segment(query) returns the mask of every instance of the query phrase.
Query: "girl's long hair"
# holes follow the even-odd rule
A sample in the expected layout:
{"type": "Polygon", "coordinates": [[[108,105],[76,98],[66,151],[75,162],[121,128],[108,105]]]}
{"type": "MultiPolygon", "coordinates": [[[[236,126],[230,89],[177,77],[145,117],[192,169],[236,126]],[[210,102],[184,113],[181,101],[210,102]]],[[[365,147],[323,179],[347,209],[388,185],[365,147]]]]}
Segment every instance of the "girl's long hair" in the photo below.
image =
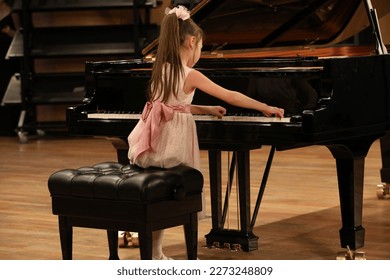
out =
{"type": "Polygon", "coordinates": [[[148,100],[153,101],[161,97],[163,102],[167,101],[170,95],[173,94],[177,97],[178,91],[178,86],[180,78],[183,75],[184,71],[180,55],[180,49],[188,35],[189,36],[196,36],[196,44],[198,44],[203,35],[203,33],[199,26],[190,18],[186,20],[178,19],[175,14],[169,14],[164,17],[161,25],[156,58],[153,65],[152,74],[148,87],[147,96],[148,100]]]}

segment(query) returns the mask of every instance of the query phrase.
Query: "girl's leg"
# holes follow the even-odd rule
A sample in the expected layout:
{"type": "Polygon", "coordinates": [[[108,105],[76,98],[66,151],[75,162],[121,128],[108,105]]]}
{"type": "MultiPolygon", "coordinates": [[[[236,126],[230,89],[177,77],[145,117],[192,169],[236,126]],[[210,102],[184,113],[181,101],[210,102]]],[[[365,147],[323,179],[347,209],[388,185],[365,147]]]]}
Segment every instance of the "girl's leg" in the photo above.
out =
{"type": "Polygon", "coordinates": [[[163,254],[162,248],[163,230],[158,230],[160,231],[154,231],[153,234],[153,238],[152,255],[152,259],[155,260],[173,260],[173,259],[168,257],[163,254]]]}

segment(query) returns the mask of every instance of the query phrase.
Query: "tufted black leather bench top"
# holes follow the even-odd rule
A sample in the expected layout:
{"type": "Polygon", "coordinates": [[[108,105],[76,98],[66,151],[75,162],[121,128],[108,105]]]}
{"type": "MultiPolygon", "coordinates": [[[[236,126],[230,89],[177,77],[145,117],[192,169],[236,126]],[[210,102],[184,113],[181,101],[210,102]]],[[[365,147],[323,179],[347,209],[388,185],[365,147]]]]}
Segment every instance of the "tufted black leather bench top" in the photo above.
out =
{"type": "Polygon", "coordinates": [[[179,166],[167,169],[155,168],[148,168],[144,169],[134,165],[127,165],[111,162],[104,162],[92,166],[61,170],[54,173],[48,178],[48,186],[52,200],[52,213],[58,215],[61,244],[63,259],[72,259],[72,227],[81,227],[107,229],[110,254],[110,259],[119,259],[117,250],[118,240],[118,231],[133,231],[139,233],[139,239],[141,259],[152,259],[152,232],[158,230],[180,225],[184,225],[188,259],[197,259],[197,214],[202,208],[202,201],[201,196],[203,185],[203,176],[198,170],[185,166],[179,166]]]}
{"type": "Polygon", "coordinates": [[[123,165],[119,163],[111,162],[105,162],[91,166],[74,169],[66,169],[55,172],[50,177],[48,183],[49,190],[52,196],[61,196],[100,199],[133,201],[146,202],[153,202],[174,199],[179,200],[185,196],[202,192],[203,178],[199,171],[185,166],[178,166],[170,169],[150,168],[144,169],[134,165],[123,165]]]}

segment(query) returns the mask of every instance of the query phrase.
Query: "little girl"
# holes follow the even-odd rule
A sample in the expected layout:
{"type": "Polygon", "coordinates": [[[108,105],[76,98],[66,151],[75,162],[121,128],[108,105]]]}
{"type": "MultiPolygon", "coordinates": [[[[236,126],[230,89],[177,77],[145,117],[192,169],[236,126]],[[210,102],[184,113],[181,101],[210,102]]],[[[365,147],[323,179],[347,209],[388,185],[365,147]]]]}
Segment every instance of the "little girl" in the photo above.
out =
{"type": "MultiPolygon", "coordinates": [[[[129,157],[130,163],[145,167],[153,166],[164,168],[169,168],[181,164],[200,169],[200,157],[196,127],[192,114],[207,114],[221,117],[226,114],[226,109],[220,106],[203,106],[191,105],[195,89],[199,89],[203,92],[236,106],[260,111],[267,116],[283,117],[284,110],[255,100],[239,92],[226,89],[214,83],[200,72],[192,68],[199,59],[201,54],[203,33],[199,26],[191,19],[189,11],[183,6],[177,6],[171,10],[167,9],[166,14],[161,25],[158,48],[147,93],[148,101],[144,108],[141,119],[128,137],[129,147],[129,157]]],[[[171,259],[162,254],[162,231],[154,231],[153,236],[153,259],[160,259],[164,260],[171,259]]]]}

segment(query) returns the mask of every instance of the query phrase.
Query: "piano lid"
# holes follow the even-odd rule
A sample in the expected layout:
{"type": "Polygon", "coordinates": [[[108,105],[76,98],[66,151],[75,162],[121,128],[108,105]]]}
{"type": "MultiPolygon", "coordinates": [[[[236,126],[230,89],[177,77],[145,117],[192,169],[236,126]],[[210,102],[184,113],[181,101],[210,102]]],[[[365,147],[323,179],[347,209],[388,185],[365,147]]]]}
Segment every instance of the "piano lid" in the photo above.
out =
{"type": "MultiPolygon", "coordinates": [[[[203,52],[232,50],[282,48],[291,47],[321,46],[332,45],[346,38],[340,38],[341,35],[358,11],[362,17],[368,18],[364,6],[364,1],[360,0],[239,0],[202,0],[191,10],[191,16],[205,32],[203,52]]],[[[143,55],[150,54],[155,48],[157,44],[157,39],[143,50],[143,55]]],[[[360,29],[346,34],[350,36],[356,34],[368,25],[355,27],[360,29]]]]}

